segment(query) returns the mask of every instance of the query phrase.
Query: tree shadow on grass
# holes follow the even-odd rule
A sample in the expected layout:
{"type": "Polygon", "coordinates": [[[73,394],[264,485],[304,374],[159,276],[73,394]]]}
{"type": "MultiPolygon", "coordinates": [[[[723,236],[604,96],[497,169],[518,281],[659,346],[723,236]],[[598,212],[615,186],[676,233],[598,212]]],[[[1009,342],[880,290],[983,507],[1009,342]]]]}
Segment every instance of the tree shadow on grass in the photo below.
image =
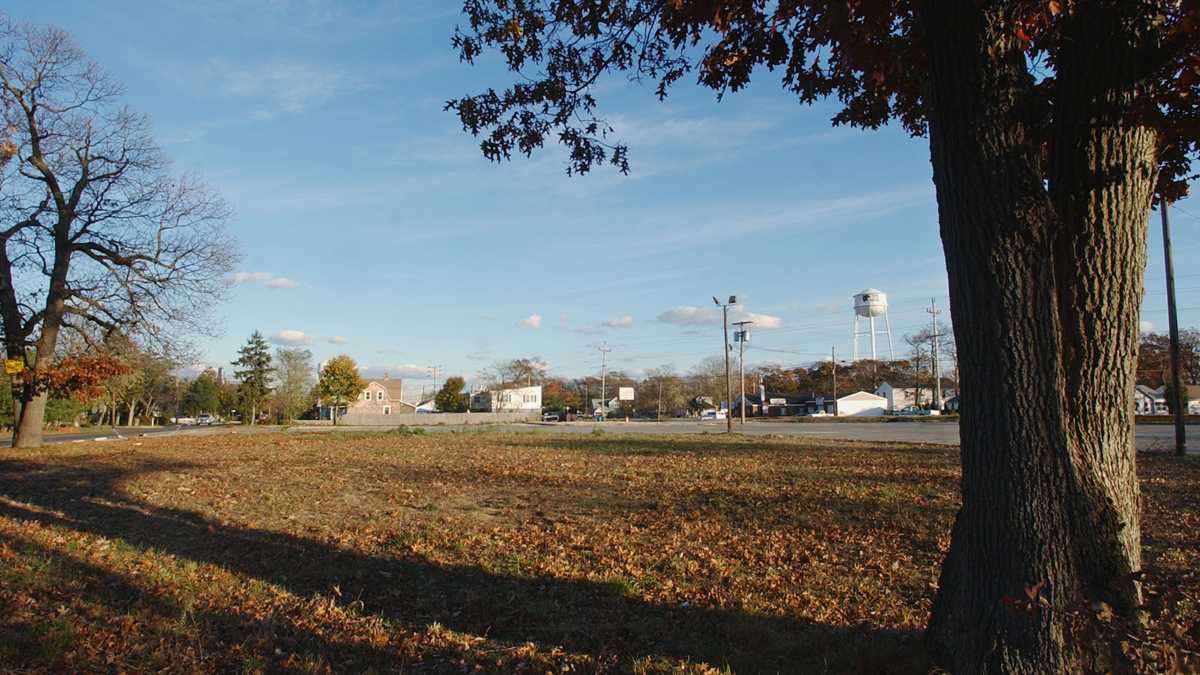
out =
{"type": "MultiPolygon", "coordinates": [[[[232,610],[194,610],[187,601],[160,587],[138,585],[131,579],[103,567],[42,547],[28,540],[0,535],[0,544],[6,544],[19,556],[30,556],[39,564],[36,578],[23,578],[9,572],[8,589],[42,601],[44,611],[67,606],[66,593],[80,602],[72,610],[0,615],[0,667],[23,671],[69,672],[73,670],[100,670],[101,663],[117,671],[152,672],[210,669],[219,672],[245,671],[290,662],[301,669],[336,664],[356,670],[393,668],[405,659],[396,649],[330,639],[312,628],[271,616],[259,618],[232,610]],[[95,663],[68,662],[68,649],[75,658],[94,659],[95,663]],[[138,626],[135,631],[123,632],[122,625],[138,626]],[[84,631],[94,639],[80,640],[84,631]]],[[[445,649],[426,652],[426,661],[445,665],[454,654],[445,649]]]]}
{"type": "MultiPolygon", "coordinates": [[[[302,598],[334,592],[347,604],[361,602],[362,609],[417,632],[436,622],[456,631],[485,636],[511,645],[532,642],[544,648],[558,646],[615,663],[622,671],[631,668],[635,657],[662,656],[698,660],[744,672],[904,670],[914,665],[916,636],[908,632],[875,630],[869,627],[833,626],[719,608],[659,605],[626,595],[619,586],[580,580],[495,574],[473,566],[435,564],[416,556],[400,558],[373,556],[285,533],[220,523],[198,512],[152,505],[127,495],[120,486],[144,473],[188,471],[189,464],[133,459],[121,466],[0,460],[0,515],[122,540],[138,548],[151,548],[193,561],[216,564],[238,574],[277,584],[302,598]]],[[[335,658],[360,662],[370,654],[336,654],[336,645],[326,645],[335,658]]]]}

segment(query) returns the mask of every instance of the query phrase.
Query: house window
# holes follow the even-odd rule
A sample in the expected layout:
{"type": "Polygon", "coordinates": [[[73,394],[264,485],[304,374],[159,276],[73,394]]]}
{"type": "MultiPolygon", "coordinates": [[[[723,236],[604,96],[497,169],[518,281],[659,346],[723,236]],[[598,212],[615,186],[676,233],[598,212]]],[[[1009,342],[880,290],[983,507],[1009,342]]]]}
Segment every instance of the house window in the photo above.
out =
{"type": "Polygon", "coordinates": [[[382,391],[380,391],[376,393],[376,399],[380,401],[382,401],[384,397],[382,391]]]}
{"type": "Polygon", "coordinates": [[[391,410],[390,406],[384,406],[383,410],[383,414],[388,415],[390,415],[391,410]]]}

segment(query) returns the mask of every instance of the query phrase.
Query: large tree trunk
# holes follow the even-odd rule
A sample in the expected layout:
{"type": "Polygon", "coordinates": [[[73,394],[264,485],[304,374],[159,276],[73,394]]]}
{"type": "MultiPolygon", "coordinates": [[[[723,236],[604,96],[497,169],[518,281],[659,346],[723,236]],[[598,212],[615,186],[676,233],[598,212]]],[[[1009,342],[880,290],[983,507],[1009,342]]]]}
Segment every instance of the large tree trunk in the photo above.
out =
{"type": "Polygon", "coordinates": [[[42,446],[43,438],[44,414],[48,397],[45,393],[31,396],[21,387],[24,400],[13,399],[16,415],[14,424],[13,447],[20,448],[34,448],[42,446]]]}
{"type": "MultiPolygon", "coordinates": [[[[1141,273],[1145,258],[1144,225],[1152,176],[1146,174],[1154,139],[1143,130],[1108,128],[1094,115],[1065,120],[1055,150],[1065,154],[1062,184],[1053,202],[1042,179],[1040,111],[1029,109],[1033,84],[1009,15],[966,2],[927,2],[923,16],[931,63],[929,106],[931,154],[963,390],[961,394],[962,503],[942,572],[927,637],[936,660],[954,672],[1062,672],[1102,666],[1104,646],[1087,644],[1071,632],[1065,612],[1102,600],[1125,612],[1137,604],[1138,588],[1129,573],[1139,569],[1137,492],[1132,444],[1130,406],[1141,273]],[[1020,602],[1032,598],[1034,607],[1022,610],[1020,602]]],[[[1107,58],[1098,58],[1080,68],[1107,68],[1107,58]]]]}

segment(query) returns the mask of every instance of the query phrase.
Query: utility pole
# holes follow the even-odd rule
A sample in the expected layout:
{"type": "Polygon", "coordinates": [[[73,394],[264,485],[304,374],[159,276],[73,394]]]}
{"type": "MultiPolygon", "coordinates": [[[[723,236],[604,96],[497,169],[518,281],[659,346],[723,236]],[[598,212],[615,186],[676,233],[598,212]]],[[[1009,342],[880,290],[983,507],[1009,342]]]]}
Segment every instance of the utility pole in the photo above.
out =
{"type": "Polygon", "coordinates": [[[932,316],[932,368],[935,385],[935,396],[933,404],[936,410],[940,412],[942,404],[942,393],[940,377],[939,360],[939,339],[940,335],[937,320],[937,316],[942,312],[936,308],[936,299],[931,298],[931,304],[930,308],[926,310],[932,316]]]}
{"type": "Polygon", "coordinates": [[[1176,301],[1172,250],[1167,202],[1165,198],[1160,196],[1160,210],[1163,240],[1165,274],[1166,278],[1170,341],[1170,356],[1172,367],[1173,408],[1174,416],[1176,455],[1181,456],[1186,455],[1186,441],[1183,408],[1186,404],[1187,398],[1182,389],[1181,358],[1176,301]]]}
{"type": "Polygon", "coordinates": [[[428,367],[431,370],[433,382],[433,388],[435,395],[438,390],[438,375],[442,367],[441,365],[433,365],[428,367]]]}
{"type": "Polygon", "coordinates": [[[741,418],[740,423],[744,425],[746,420],[745,411],[745,401],[744,358],[744,348],[748,338],[748,330],[744,327],[754,323],[748,320],[733,323],[739,328],[735,333],[735,341],[739,346],[739,369],[740,391],[741,400],[739,405],[741,418]]]}
{"type": "Polygon", "coordinates": [[[604,341],[599,348],[602,358],[602,381],[601,404],[601,421],[606,420],[607,414],[606,385],[606,372],[607,354],[612,351],[604,341]]]}
{"type": "MultiPolygon", "coordinates": [[[[714,295],[713,299],[715,304],[722,307],[723,311],[725,374],[727,394],[727,402],[729,406],[726,417],[727,423],[727,433],[732,433],[732,419],[731,415],[732,395],[732,388],[730,370],[730,356],[731,346],[729,342],[728,327],[728,306],[732,304],[736,304],[736,296],[730,295],[728,303],[722,304],[714,295]]],[[[719,403],[717,408],[719,412],[719,403]]]]}
{"type": "Polygon", "coordinates": [[[661,406],[662,391],[663,377],[660,372],[657,378],[658,382],[657,383],[658,392],[657,403],[657,421],[661,421],[662,415],[662,404],[661,406]]]}
{"type": "Polygon", "coordinates": [[[831,380],[834,409],[834,416],[838,416],[836,371],[837,366],[836,355],[836,348],[834,345],[831,349],[831,380]]]}

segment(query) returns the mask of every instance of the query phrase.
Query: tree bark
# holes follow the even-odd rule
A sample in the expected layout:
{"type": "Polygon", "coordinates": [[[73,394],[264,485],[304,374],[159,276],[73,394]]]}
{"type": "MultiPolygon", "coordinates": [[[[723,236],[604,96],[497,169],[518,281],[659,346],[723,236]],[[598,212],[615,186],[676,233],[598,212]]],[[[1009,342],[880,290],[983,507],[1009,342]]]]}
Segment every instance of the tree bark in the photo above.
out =
{"type": "Polygon", "coordinates": [[[15,411],[17,415],[14,427],[13,448],[34,448],[42,446],[45,407],[48,397],[45,393],[29,396],[26,387],[19,387],[24,400],[18,400],[14,398],[15,411]]]}
{"type": "MultiPolygon", "coordinates": [[[[1041,162],[1043,112],[1030,108],[1034,84],[1014,30],[1014,17],[976,3],[926,2],[922,14],[930,62],[929,114],[931,155],[962,381],[961,402],[962,503],[942,571],[926,639],[936,660],[953,672],[1066,672],[1103,666],[1104,645],[1086,644],[1072,633],[1065,613],[1101,599],[1121,611],[1131,611],[1140,597],[1131,573],[1140,568],[1138,512],[1129,398],[1133,380],[1140,277],[1145,262],[1145,222],[1151,184],[1153,136],[1137,128],[1108,128],[1083,105],[1077,114],[1059,117],[1054,146],[1062,162],[1053,195],[1045,187],[1041,162]]],[[[1109,58],[1093,55],[1058,71],[1061,78],[1104,89],[1090,70],[1110,67],[1109,58]]],[[[1067,92],[1068,96],[1089,100],[1087,92],[1067,92]]]]}
{"type": "Polygon", "coordinates": [[[1092,595],[1127,615],[1141,603],[1140,587],[1132,574],[1140,569],[1140,530],[1131,398],[1136,379],[1140,311],[1146,255],[1146,222],[1156,177],[1156,133],[1129,117],[1132,105],[1152,67],[1146,57],[1155,29],[1138,3],[1084,3],[1065,26],[1065,37],[1059,57],[1050,193],[1060,220],[1054,251],[1056,283],[1059,290],[1065,382],[1074,494],[1072,512],[1076,532],[1080,558],[1089,562],[1083,573],[1085,586],[1096,590],[1092,595]]]}

